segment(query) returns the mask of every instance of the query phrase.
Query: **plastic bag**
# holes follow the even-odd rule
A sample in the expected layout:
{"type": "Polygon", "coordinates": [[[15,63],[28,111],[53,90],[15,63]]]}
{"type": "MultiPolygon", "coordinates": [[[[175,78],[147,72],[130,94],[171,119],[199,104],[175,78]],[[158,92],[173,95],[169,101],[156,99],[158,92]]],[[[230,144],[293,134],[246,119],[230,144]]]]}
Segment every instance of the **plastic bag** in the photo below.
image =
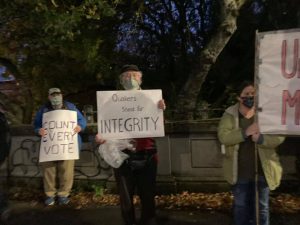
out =
{"type": "Polygon", "coordinates": [[[120,140],[107,140],[103,145],[102,143],[99,147],[99,153],[101,156],[105,161],[107,163],[114,168],[119,168],[125,160],[129,157],[126,153],[122,152],[122,150],[127,149],[132,149],[133,147],[132,143],[130,143],[131,139],[122,139],[120,140]]]}

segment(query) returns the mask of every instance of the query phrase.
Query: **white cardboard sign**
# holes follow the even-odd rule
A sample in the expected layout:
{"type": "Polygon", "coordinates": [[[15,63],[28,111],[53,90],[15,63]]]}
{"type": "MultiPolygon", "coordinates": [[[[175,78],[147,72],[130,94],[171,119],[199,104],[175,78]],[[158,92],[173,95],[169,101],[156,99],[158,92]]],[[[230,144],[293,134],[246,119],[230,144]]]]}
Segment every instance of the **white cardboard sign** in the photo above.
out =
{"type": "Polygon", "coordinates": [[[60,160],[72,160],[79,159],[78,138],[78,134],[73,131],[77,124],[77,114],[75,111],[65,110],[55,110],[43,114],[43,128],[46,130],[47,134],[43,137],[41,139],[39,162],[53,161],[60,160]]]}
{"type": "Polygon", "coordinates": [[[258,59],[257,58],[258,94],[258,120],[261,133],[275,134],[298,135],[300,134],[300,30],[286,30],[284,31],[258,33],[257,39],[258,43],[257,53],[258,59]]]}
{"type": "Polygon", "coordinates": [[[132,91],[97,91],[98,132],[104,139],[118,139],[131,138],[154,137],[160,137],[165,135],[164,128],[163,110],[158,108],[158,103],[162,98],[162,94],[161,90],[136,90],[132,91]]]}

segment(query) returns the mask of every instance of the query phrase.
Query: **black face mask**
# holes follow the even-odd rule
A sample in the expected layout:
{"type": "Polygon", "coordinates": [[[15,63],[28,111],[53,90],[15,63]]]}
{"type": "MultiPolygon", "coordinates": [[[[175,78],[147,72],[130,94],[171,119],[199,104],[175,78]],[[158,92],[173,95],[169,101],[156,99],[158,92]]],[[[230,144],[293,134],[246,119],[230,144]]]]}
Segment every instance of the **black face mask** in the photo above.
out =
{"type": "Polygon", "coordinates": [[[254,97],[252,96],[248,97],[241,97],[242,101],[242,104],[248,108],[252,108],[254,105],[254,97]]]}

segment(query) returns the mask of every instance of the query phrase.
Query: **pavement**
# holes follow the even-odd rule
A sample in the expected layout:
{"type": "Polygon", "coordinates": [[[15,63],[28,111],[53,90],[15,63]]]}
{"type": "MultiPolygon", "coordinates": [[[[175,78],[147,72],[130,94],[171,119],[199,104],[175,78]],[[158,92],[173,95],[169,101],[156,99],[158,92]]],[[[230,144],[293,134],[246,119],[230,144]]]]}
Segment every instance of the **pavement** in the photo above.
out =
{"type": "MultiPolygon", "coordinates": [[[[105,206],[94,208],[84,208],[78,209],[68,206],[51,206],[45,207],[43,204],[34,202],[11,202],[9,210],[2,215],[2,220],[1,225],[123,225],[119,206],[105,206]]],[[[230,225],[232,221],[230,213],[210,211],[181,211],[177,210],[157,209],[157,225],[230,225]]],[[[300,214],[271,214],[271,225],[300,225],[300,214]]],[[[137,210],[137,214],[139,214],[139,210],[137,210]]]]}

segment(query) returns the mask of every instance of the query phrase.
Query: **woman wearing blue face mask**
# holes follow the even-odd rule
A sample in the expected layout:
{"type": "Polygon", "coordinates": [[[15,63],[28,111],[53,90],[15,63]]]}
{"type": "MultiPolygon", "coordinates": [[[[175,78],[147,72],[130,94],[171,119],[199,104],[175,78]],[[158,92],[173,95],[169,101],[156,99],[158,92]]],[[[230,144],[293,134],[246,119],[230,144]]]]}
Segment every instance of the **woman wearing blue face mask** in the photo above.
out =
{"type": "Polygon", "coordinates": [[[274,189],[279,186],[282,174],[282,170],[276,150],[276,147],[283,142],[284,138],[279,136],[267,135],[260,133],[258,124],[254,121],[255,115],[254,97],[255,93],[254,83],[246,81],[240,86],[237,99],[238,103],[227,108],[220,121],[218,129],[218,136],[221,143],[224,155],[223,160],[223,170],[225,178],[232,186],[232,190],[234,198],[233,209],[234,225],[256,225],[256,182],[257,182],[259,218],[259,225],[269,225],[269,191],[274,189]],[[257,161],[255,155],[255,149],[257,145],[258,155],[257,161]]]}

